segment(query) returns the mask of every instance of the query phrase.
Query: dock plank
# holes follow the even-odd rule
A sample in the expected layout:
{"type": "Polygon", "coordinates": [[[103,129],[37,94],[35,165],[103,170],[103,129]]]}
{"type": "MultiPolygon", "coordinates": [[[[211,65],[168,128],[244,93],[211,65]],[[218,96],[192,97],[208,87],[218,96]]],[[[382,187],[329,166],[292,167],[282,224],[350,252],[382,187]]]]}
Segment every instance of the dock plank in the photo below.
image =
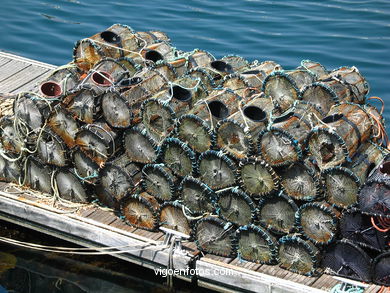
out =
{"type": "MultiPolygon", "coordinates": [[[[6,81],[8,79],[13,79],[13,76],[17,73],[28,67],[32,67],[31,64],[14,60],[12,60],[3,66],[2,65],[0,72],[0,85],[2,85],[4,81],[6,81]]],[[[20,80],[16,80],[20,83],[22,81],[20,80]]]]}
{"type": "Polygon", "coordinates": [[[11,93],[17,90],[26,84],[32,82],[36,81],[36,79],[48,72],[48,70],[43,68],[35,67],[31,66],[29,66],[19,71],[12,76],[0,82],[0,91],[7,92],[11,92],[11,93]],[[23,79],[23,82],[19,81],[23,79]]]}

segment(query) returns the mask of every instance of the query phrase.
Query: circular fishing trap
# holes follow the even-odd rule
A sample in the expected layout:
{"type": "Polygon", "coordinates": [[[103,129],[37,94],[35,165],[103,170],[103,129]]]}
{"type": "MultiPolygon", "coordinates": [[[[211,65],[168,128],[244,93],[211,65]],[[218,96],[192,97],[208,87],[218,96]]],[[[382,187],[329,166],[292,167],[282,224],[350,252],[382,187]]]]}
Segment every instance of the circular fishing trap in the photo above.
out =
{"type": "Polygon", "coordinates": [[[189,70],[207,67],[210,62],[215,61],[215,57],[210,53],[207,51],[199,49],[194,49],[186,58],[188,62],[188,68],[189,70]]]}
{"type": "Polygon", "coordinates": [[[145,192],[138,194],[129,194],[121,200],[121,211],[123,216],[126,223],[134,227],[152,231],[156,230],[159,224],[160,212],[160,206],[154,197],[145,192]]]}
{"type": "Polygon", "coordinates": [[[148,164],[143,167],[141,176],[142,180],[142,186],[147,193],[153,196],[158,200],[162,201],[166,201],[173,200],[176,196],[176,178],[168,168],[162,164],[148,164]]]}
{"type": "Polygon", "coordinates": [[[344,167],[333,167],[325,169],[321,172],[321,176],[324,183],[324,191],[325,199],[327,202],[340,208],[347,208],[357,204],[357,196],[360,184],[361,184],[359,179],[353,172],[348,169],[344,167]]]}
{"type": "Polygon", "coordinates": [[[49,98],[53,99],[54,98],[58,98],[63,95],[63,91],[61,85],[58,83],[52,80],[48,80],[50,81],[45,81],[40,84],[39,89],[39,94],[43,96],[45,98],[49,98]]]}
{"type": "Polygon", "coordinates": [[[132,77],[138,72],[141,70],[142,70],[142,65],[136,63],[132,58],[128,57],[121,57],[117,59],[116,60],[116,61],[125,67],[128,72],[130,77],[132,77]]]}
{"type": "Polygon", "coordinates": [[[276,239],[267,231],[255,225],[251,224],[251,225],[244,226],[237,229],[235,242],[236,244],[236,249],[238,257],[244,260],[257,263],[264,264],[273,265],[277,263],[276,239]]]}
{"type": "Polygon", "coordinates": [[[344,211],[340,220],[340,232],[342,237],[351,241],[352,242],[357,243],[361,246],[376,250],[377,251],[384,251],[387,247],[387,242],[390,238],[385,232],[381,232],[374,228],[371,222],[371,217],[363,214],[357,209],[354,208],[344,211]]]}
{"type": "Polygon", "coordinates": [[[297,68],[297,69],[287,72],[288,76],[291,77],[295,84],[299,90],[303,89],[305,86],[311,84],[317,80],[316,76],[314,74],[309,71],[305,69],[297,68]]]}
{"type": "Polygon", "coordinates": [[[258,206],[259,216],[259,220],[260,224],[272,232],[279,235],[287,234],[293,231],[295,227],[295,214],[298,209],[298,207],[292,199],[287,196],[282,192],[280,193],[263,197],[259,202],[258,206]]]}
{"type": "Polygon", "coordinates": [[[77,177],[78,177],[85,182],[90,183],[94,183],[98,180],[99,166],[91,159],[87,156],[78,148],[76,148],[72,153],[72,160],[74,167],[74,171],[77,177]]]}
{"type": "Polygon", "coordinates": [[[98,62],[103,58],[104,54],[102,48],[93,41],[88,39],[84,39],[76,42],[73,51],[73,61],[81,71],[87,72],[98,62]]]}
{"type": "Polygon", "coordinates": [[[296,224],[304,236],[315,244],[320,245],[325,245],[331,243],[335,238],[337,233],[338,227],[338,218],[341,214],[339,212],[327,204],[322,202],[316,202],[312,203],[308,203],[301,206],[298,210],[295,215],[296,219],[296,224]]]}
{"type": "MultiPolygon", "coordinates": [[[[80,70],[74,65],[65,65],[67,66],[57,68],[51,73],[49,77],[47,77],[43,83],[49,82],[53,82],[57,83],[60,87],[62,95],[66,96],[76,87],[79,82],[80,78],[80,70]]],[[[45,85],[42,92],[42,86],[41,89],[41,93],[48,97],[54,97],[59,93],[55,90],[58,89],[54,84],[54,87],[49,86],[45,85]],[[49,90],[47,91],[45,95],[45,90],[49,90]]]]}
{"type": "Polygon", "coordinates": [[[179,186],[178,191],[179,198],[185,207],[189,209],[192,214],[196,215],[200,215],[206,213],[211,213],[214,211],[217,198],[216,194],[214,193],[212,189],[202,182],[195,178],[190,176],[186,176],[181,182],[179,186]]]}
{"type": "Polygon", "coordinates": [[[130,126],[133,118],[132,111],[127,101],[123,98],[119,92],[108,91],[103,94],[102,99],[102,108],[103,116],[105,120],[111,127],[116,128],[126,128],[130,126]]]}
{"type": "Polygon", "coordinates": [[[215,88],[216,88],[216,85],[213,79],[213,78],[205,69],[197,67],[190,70],[185,74],[188,75],[194,78],[199,78],[206,89],[210,92],[215,88]]]}
{"type": "Polygon", "coordinates": [[[192,233],[191,227],[189,221],[183,212],[183,205],[177,202],[165,202],[161,207],[160,218],[159,222],[161,227],[163,227],[177,231],[183,233],[187,235],[191,235],[192,233]]]}
{"type": "Polygon", "coordinates": [[[385,286],[390,286],[390,252],[385,252],[376,257],[373,262],[372,269],[372,279],[374,283],[385,286]]]}
{"type": "Polygon", "coordinates": [[[40,191],[40,192],[48,194],[52,194],[52,178],[53,168],[45,164],[38,159],[29,155],[24,163],[24,171],[23,185],[24,185],[34,190],[40,191]]]}
{"type": "Polygon", "coordinates": [[[168,42],[160,40],[156,40],[153,44],[151,44],[144,48],[142,48],[140,52],[143,58],[148,61],[151,62],[155,63],[166,60],[169,60],[175,57],[174,54],[175,49],[168,42]]]}
{"type": "Polygon", "coordinates": [[[77,133],[75,142],[84,153],[93,160],[101,167],[102,167],[109,157],[115,152],[116,146],[115,142],[116,134],[105,124],[100,123],[98,124],[90,124],[84,125],[78,133],[77,133]]]}
{"type": "Polygon", "coordinates": [[[234,224],[241,226],[247,225],[252,223],[257,220],[257,210],[255,204],[249,196],[237,188],[229,188],[217,193],[217,200],[216,211],[219,216],[223,219],[234,224]]]}
{"type": "Polygon", "coordinates": [[[243,159],[254,152],[255,147],[251,136],[244,125],[234,120],[230,119],[224,119],[219,121],[215,130],[215,139],[214,137],[216,147],[222,150],[237,159],[243,159]]]}
{"type": "Polygon", "coordinates": [[[292,106],[295,100],[297,100],[300,96],[299,90],[293,79],[287,74],[282,71],[275,71],[266,77],[263,83],[262,90],[265,94],[266,97],[273,99],[275,106],[279,111],[283,112],[292,106]]]}
{"type": "Polygon", "coordinates": [[[319,251],[311,242],[303,240],[299,236],[291,235],[287,235],[279,239],[278,247],[277,248],[279,255],[280,267],[302,275],[311,276],[316,275],[318,271],[317,270],[319,266],[319,251]]]}
{"type": "Polygon", "coordinates": [[[113,87],[120,81],[125,78],[129,78],[129,74],[125,66],[116,60],[111,58],[104,58],[98,62],[88,74],[86,78],[82,82],[81,84],[88,84],[92,86],[97,92],[103,92],[109,87],[113,87]]]}
{"type": "Polygon", "coordinates": [[[93,123],[96,117],[97,112],[99,111],[100,105],[100,97],[98,97],[95,91],[89,86],[85,85],[81,89],[77,89],[72,91],[66,96],[62,102],[65,106],[68,111],[76,118],[81,121],[87,123],[93,123]]]}
{"type": "Polygon", "coordinates": [[[157,71],[163,75],[168,81],[173,81],[177,79],[178,77],[178,75],[176,69],[170,64],[166,61],[159,61],[153,65],[153,69],[157,71]]]}
{"type": "Polygon", "coordinates": [[[8,116],[3,116],[0,120],[0,142],[3,149],[8,152],[15,153],[21,153],[25,145],[24,144],[24,137],[26,133],[19,133],[18,129],[15,129],[14,124],[14,119],[8,116]]]}
{"type": "Polygon", "coordinates": [[[50,98],[46,99],[36,94],[25,93],[15,98],[13,107],[15,123],[18,124],[22,124],[23,126],[36,133],[41,129],[50,111],[50,105],[54,103],[50,98]]]}
{"type": "Polygon", "coordinates": [[[123,140],[123,145],[127,155],[131,161],[145,164],[154,162],[157,158],[158,148],[157,144],[144,128],[142,129],[136,126],[124,131],[123,140]]]}
{"type": "Polygon", "coordinates": [[[174,124],[175,114],[172,109],[169,105],[165,105],[162,100],[152,99],[148,99],[142,104],[141,108],[141,112],[142,122],[145,127],[150,133],[158,138],[158,140],[161,140],[168,136],[168,134],[174,129],[174,124]]]}
{"type": "Polygon", "coordinates": [[[212,132],[208,124],[197,116],[190,114],[186,115],[182,115],[179,119],[176,120],[174,133],[180,140],[187,143],[189,147],[190,147],[197,152],[201,153],[206,151],[212,147],[212,132]]]}
{"type": "Polygon", "coordinates": [[[193,174],[197,174],[197,162],[195,153],[183,142],[176,138],[166,138],[161,145],[159,153],[158,160],[164,163],[167,167],[171,169],[174,174],[182,177],[193,174]]]}
{"type": "Polygon", "coordinates": [[[74,147],[76,144],[75,140],[76,138],[76,134],[80,131],[79,125],[70,112],[63,108],[58,105],[58,107],[55,107],[48,119],[47,124],[53,132],[60,136],[67,146],[70,148],[74,147]]]}
{"type": "Polygon", "coordinates": [[[306,85],[302,90],[301,99],[316,105],[325,113],[328,113],[331,107],[339,102],[336,92],[332,88],[321,82],[315,82],[310,85],[306,85]]]}
{"type": "Polygon", "coordinates": [[[236,180],[236,171],[237,167],[235,163],[226,155],[221,151],[210,150],[203,153],[199,156],[199,171],[200,179],[209,186],[213,189],[220,189],[224,188],[229,187],[235,184],[236,180]]]}
{"type": "Polygon", "coordinates": [[[225,76],[221,85],[222,87],[231,89],[232,90],[239,95],[245,98],[246,97],[253,93],[253,90],[248,82],[245,80],[244,76],[236,73],[225,76]]]}
{"type": "Polygon", "coordinates": [[[349,241],[345,240],[341,240],[327,247],[324,255],[322,261],[322,267],[327,268],[330,273],[336,275],[353,279],[363,282],[370,282],[371,280],[370,271],[372,260],[359,246],[349,241]]]}
{"type": "Polygon", "coordinates": [[[59,167],[63,167],[69,163],[69,158],[68,149],[66,145],[62,139],[56,134],[52,130],[47,129],[42,131],[39,138],[37,142],[37,155],[44,163],[54,165],[59,167]]]}
{"type": "Polygon", "coordinates": [[[195,242],[199,250],[205,253],[208,253],[225,257],[232,257],[235,255],[234,246],[234,234],[235,230],[233,225],[218,218],[214,217],[206,217],[197,221],[193,229],[195,237],[195,242]]]}
{"type": "Polygon", "coordinates": [[[74,173],[72,169],[65,168],[61,168],[56,171],[54,176],[55,180],[55,186],[58,191],[59,198],[69,201],[79,203],[88,203],[90,198],[90,193],[86,186],[74,173]]]}
{"type": "Polygon", "coordinates": [[[301,66],[312,73],[312,74],[316,75],[317,78],[322,78],[328,74],[328,72],[326,68],[324,66],[317,62],[309,60],[302,60],[301,62],[301,66]]]}
{"type": "Polygon", "coordinates": [[[224,56],[221,60],[231,66],[232,70],[235,72],[240,72],[245,71],[249,69],[249,63],[247,60],[240,56],[234,55],[226,55],[228,56],[224,56]]]}
{"type": "Polygon", "coordinates": [[[242,189],[255,199],[257,200],[263,196],[268,195],[277,191],[279,186],[279,181],[278,177],[270,165],[269,165],[264,161],[261,158],[250,157],[240,161],[239,166],[237,171],[238,181],[242,189]]]}
{"type": "Polygon", "coordinates": [[[279,176],[281,185],[286,193],[288,195],[294,199],[299,200],[307,201],[311,201],[315,200],[321,196],[322,192],[322,185],[320,177],[318,172],[309,166],[305,165],[308,163],[297,162],[289,166],[280,168],[276,170],[279,176]]]}
{"type": "Polygon", "coordinates": [[[142,72],[138,73],[137,76],[138,77],[142,78],[142,80],[139,84],[139,86],[142,86],[145,90],[151,94],[155,94],[164,89],[167,87],[168,81],[161,73],[154,69],[150,68],[144,68],[142,72]]]}
{"type": "Polygon", "coordinates": [[[274,167],[286,166],[291,164],[302,159],[302,150],[297,140],[287,132],[281,129],[271,127],[269,130],[265,129],[259,134],[257,144],[258,142],[258,152],[264,159],[269,164],[274,167]]]}
{"type": "Polygon", "coordinates": [[[22,179],[22,164],[21,160],[16,160],[19,156],[11,153],[5,152],[4,151],[4,155],[13,160],[11,160],[7,159],[1,155],[0,156],[0,181],[11,182],[19,184],[19,180],[22,179]]]}

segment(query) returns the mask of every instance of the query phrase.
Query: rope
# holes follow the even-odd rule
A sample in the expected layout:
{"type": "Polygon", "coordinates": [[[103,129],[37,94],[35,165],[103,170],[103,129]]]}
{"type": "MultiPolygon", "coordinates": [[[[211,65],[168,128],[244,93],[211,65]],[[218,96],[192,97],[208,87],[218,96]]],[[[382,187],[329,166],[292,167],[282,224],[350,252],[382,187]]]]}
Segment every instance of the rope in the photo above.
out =
{"type": "Polygon", "coordinates": [[[209,113],[210,126],[210,130],[213,131],[214,129],[213,116],[210,108],[208,102],[204,99],[202,99],[197,102],[196,102],[194,106],[199,105],[202,103],[205,103],[209,113]]]}
{"type": "Polygon", "coordinates": [[[249,124],[248,126],[247,120],[243,112],[241,105],[241,101],[238,101],[238,108],[243,119],[245,126],[245,127],[244,131],[248,132],[250,129],[249,124]]]}
{"type": "Polygon", "coordinates": [[[344,283],[337,283],[330,291],[330,293],[362,293],[364,292],[364,288],[357,286],[352,285],[344,283]]]}
{"type": "Polygon", "coordinates": [[[390,219],[388,218],[384,218],[380,216],[376,217],[376,218],[378,221],[380,226],[384,227],[383,228],[379,227],[375,222],[375,218],[373,217],[371,217],[371,222],[373,227],[377,230],[381,232],[386,233],[389,231],[390,231],[390,219]]]}
{"type": "Polygon", "coordinates": [[[188,209],[190,211],[188,208],[183,205],[182,206],[182,210],[183,214],[187,219],[191,221],[194,220],[198,220],[204,217],[204,215],[203,215],[196,217],[189,216],[186,212],[185,209],[188,209]]]}

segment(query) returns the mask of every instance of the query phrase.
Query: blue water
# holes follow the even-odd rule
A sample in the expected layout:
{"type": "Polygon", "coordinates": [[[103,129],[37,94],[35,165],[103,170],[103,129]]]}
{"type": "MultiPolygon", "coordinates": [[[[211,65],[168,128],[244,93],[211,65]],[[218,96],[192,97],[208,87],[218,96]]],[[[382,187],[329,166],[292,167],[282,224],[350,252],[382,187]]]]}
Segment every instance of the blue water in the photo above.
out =
{"type": "MultiPolygon", "coordinates": [[[[343,65],[357,66],[371,84],[371,95],[376,95],[390,101],[390,1],[348,0],[306,1],[227,0],[223,1],[211,0],[154,0],[144,1],[122,0],[51,0],[2,0],[0,12],[0,49],[13,52],[21,55],[57,65],[68,63],[71,59],[74,42],[82,38],[90,36],[115,23],[128,24],[136,30],[158,29],[168,33],[176,47],[183,50],[201,48],[209,51],[217,57],[221,57],[227,54],[238,54],[250,60],[274,60],[287,69],[297,67],[302,59],[310,59],[320,62],[330,70],[343,65]]],[[[384,115],[390,120],[390,105],[384,115]]]]}

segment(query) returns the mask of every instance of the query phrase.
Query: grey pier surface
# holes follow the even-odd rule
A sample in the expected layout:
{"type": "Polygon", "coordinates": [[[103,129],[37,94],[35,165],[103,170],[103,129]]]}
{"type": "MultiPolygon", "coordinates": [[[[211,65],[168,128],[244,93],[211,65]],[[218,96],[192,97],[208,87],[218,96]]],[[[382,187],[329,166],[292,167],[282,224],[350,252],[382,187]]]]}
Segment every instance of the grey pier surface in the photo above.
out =
{"type": "MultiPolygon", "coordinates": [[[[87,247],[118,247],[112,256],[152,269],[159,268],[167,268],[169,263],[173,264],[171,268],[184,270],[197,268],[197,276],[179,276],[184,280],[196,282],[200,286],[216,290],[220,292],[235,292],[239,291],[252,292],[329,292],[331,288],[340,282],[330,275],[324,274],[314,277],[307,277],[282,269],[277,266],[263,265],[240,260],[199,253],[194,242],[182,241],[182,249],[170,250],[170,245],[164,245],[164,234],[160,232],[151,232],[129,226],[119,218],[111,211],[99,207],[95,204],[81,205],[77,208],[63,207],[53,203],[53,199],[44,197],[30,190],[22,190],[11,184],[0,182],[0,219],[13,223],[87,247]],[[226,271],[231,269],[231,273],[227,275],[226,271]]],[[[50,65],[4,52],[0,52],[0,93],[15,93],[34,90],[39,82],[57,66],[50,65]]],[[[365,292],[378,292],[381,286],[371,285],[366,288],[365,292]]]]}

